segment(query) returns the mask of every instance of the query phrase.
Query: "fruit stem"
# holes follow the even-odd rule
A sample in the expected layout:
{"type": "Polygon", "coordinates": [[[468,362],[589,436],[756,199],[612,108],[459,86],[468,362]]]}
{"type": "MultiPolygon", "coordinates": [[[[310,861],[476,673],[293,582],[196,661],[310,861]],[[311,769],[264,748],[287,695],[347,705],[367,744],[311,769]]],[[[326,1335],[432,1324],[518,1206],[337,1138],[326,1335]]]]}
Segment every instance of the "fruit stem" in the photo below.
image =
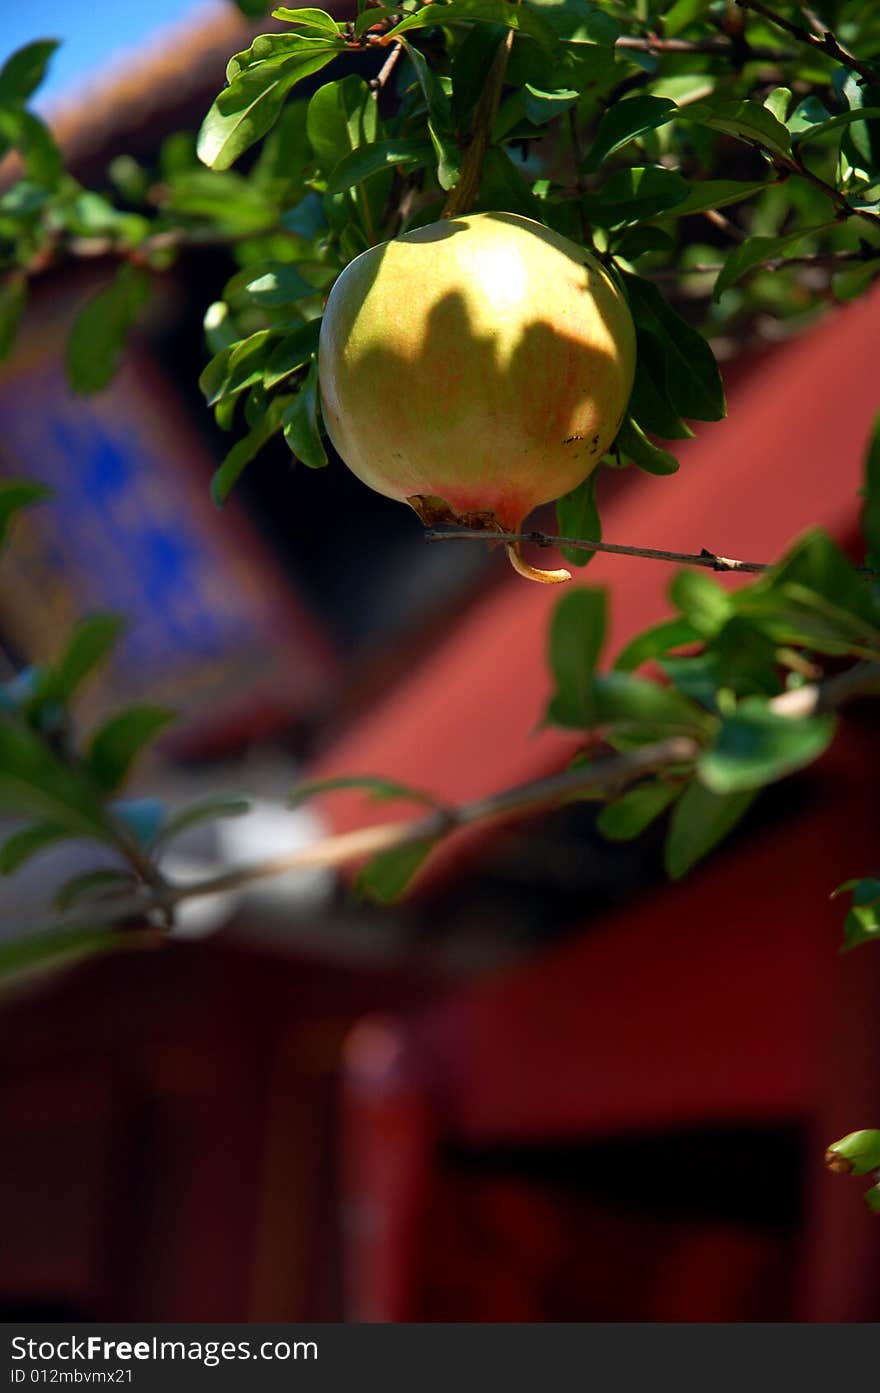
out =
{"type": "Polygon", "coordinates": [[[521,543],[517,541],[505,543],[508,558],[515,571],[521,576],[530,580],[546,584],[562,583],[571,579],[571,574],[567,569],[546,570],[534,567],[524,560],[521,551],[521,543]]]}

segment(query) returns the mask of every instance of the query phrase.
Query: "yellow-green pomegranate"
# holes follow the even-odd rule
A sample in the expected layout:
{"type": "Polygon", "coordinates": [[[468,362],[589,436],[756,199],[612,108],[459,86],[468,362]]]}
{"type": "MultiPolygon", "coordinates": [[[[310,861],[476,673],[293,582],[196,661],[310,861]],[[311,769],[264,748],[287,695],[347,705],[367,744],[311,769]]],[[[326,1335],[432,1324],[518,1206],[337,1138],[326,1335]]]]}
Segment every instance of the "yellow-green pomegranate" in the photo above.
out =
{"type": "MultiPolygon", "coordinates": [[[[518,532],[531,510],[570,491],[594,469],[620,428],[631,391],[635,364],[635,331],[626,301],[596,257],[566,238],[529,219],[509,213],[482,213],[440,221],[365,251],[344,270],[329,295],[320,336],[319,376],[325,425],[337,451],[355,475],[381,494],[410,503],[425,524],[451,523],[498,532],[518,532]]],[[[520,573],[545,581],[569,579],[567,571],[538,571],[523,562],[514,543],[507,550],[520,573]]]]}

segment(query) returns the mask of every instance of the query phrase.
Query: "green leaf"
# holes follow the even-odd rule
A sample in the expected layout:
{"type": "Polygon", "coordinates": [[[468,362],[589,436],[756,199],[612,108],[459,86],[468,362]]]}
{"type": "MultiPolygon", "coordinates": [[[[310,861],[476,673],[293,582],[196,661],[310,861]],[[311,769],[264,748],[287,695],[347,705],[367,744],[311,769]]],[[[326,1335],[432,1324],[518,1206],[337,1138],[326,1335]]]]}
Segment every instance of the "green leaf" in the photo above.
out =
{"type": "Polygon", "coordinates": [[[849,1134],[830,1146],[826,1154],[826,1164],[836,1171],[862,1177],[880,1168],[880,1129],[863,1129],[849,1134]]]}
{"type": "Polygon", "coordinates": [[[96,392],[106,387],[116,373],[129,331],[149,295],[150,277],[145,270],[126,262],[120,269],[111,284],[88,301],[77,314],[67,343],[66,360],[67,377],[73,392],[85,394],[96,392]]]}
{"type": "Polygon", "coordinates": [[[356,891],[365,898],[384,904],[394,901],[404,892],[436,844],[435,839],[426,839],[384,852],[372,858],[361,870],[356,881],[356,891]]]}
{"type": "Polygon", "coordinates": [[[540,207],[529,186],[506,147],[494,147],[487,150],[477,207],[481,210],[514,212],[537,221],[542,221],[540,207]]]}
{"type": "Polygon", "coordinates": [[[522,90],[523,109],[527,118],[535,125],[540,125],[555,119],[576,104],[580,94],[575,90],[563,87],[553,91],[543,91],[526,82],[522,90]]]}
{"type": "Polygon", "coordinates": [[[634,421],[629,416],[624,422],[618,434],[616,443],[622,451],[642,469],[653,475],[666,475],[676,472],[680,466],[672,454],[653,444],[634,421]]]}
{"type": "Polygon", "coordinates": [[[63,704],[69,702],[83,682],[108,658],[125,628],[126,622],[122,616],[109,613],[99,613],[79,621],[72,631],[64,651],[56,662],[42,671],[29,706],[34,709],[45,701],[54,701],[63,704]]]}
{"type": "MultiPolygon", "coordinates": [[[[525,32],[526,18],[531,23],[533,18],[540,18],[541,24],[554,33],[558,38],[575,47],[582,47],[592,50],[602,46],[610,48],[623,31],[623,26],[620,21],[603,12],[592,0],[524,0],[520,7],[526,12],[520,24],[525,32]]],[[[517,7],[509,6],[516,13],[517,7]]]]}
{"type": "Polygon", "coordinates": [[[615,236],[615,254],[631,261],[647,253],[659,251],[667,253],[674,249],[674,242],[669,233],[660,228],[651,226],[642,226],[627,228],[615,236]]]}
{"type": "Polygon", "coordinates": [[[748,181],[716,180],[690,181],[688,196],[676,205],[669,212],[667,216],[677,218],[694,215],[709,209],[718,209],[753,197],[772,185],[772,181],[762,180],[748,181]]]}
{"type": "Polygon", "coordinates": [[[429,143],[415,136],[384,140],[353,150],[341,159],[334,169],[327,186],[327,191],[332,194],[342,192],[347,188],[355,186],[373,174],[400,165],[421,167],[431,159],[432,148],[429,143]]]}
{"type": "Polygon", "coordinates": [[[50,822],[66,829],[71,834],[104,840],[111,840],[110,828],[101,803],[90,782],[60,760],[39,736],[21,721],[0,716],[0,809],[12,815],[50,822]]]}
{"type": "Polygon", "coordinates": [[[269,390],[288,377],[310,359],[318,350],[321,325],[321,318],[316,318],[296,327],[281,340],[270,354],[263,373],[263,386],[269,390]]]}
{"type": "Polygon", "coordinates": [[[170,817],[159,830],[153,840],[153,847],[165,847],[171,841],[192,827],[206,822],[241,816],[249,812],[252,805],[247,797],[231,795],[220,795],[200,800],[170,817]]]}
{"type": "Polygon", "coordinates": [[[151,230],[150,220],[138,214],[118,210],[105,198],[93,192],[82,192],[59,206],[58,212],[67,230],[76,236],[110,236],[123,247],[133,247],[139,245],[151,230]]]}
{"type": "Polygon", "coordinates": [[[621,841],[634,839],[673,802],[681,791],[680,785],[655,781],[629,790],[619,798],[606,805],[599,814],[597,825],[601,833],[610,840],[621,841]]]}
{"type": "Polygon", "coordinates": [[[708,421],[722,420],[726,410],[723,386],[716,361],[706,340],[676,313],[655,286],[643,278],[626,273],[624,282],[637,329],[651,334],[663,348],[666,367],[666,398],[680,417],[708,421]]]}
{"type": "Polygon", "coordinates": [[[276,120],[287,95],[298,81],[319,71],[340,51],[342,40],[330,41],[285,36],[295,41],[295,47],[241,70],[213,103],[200,129],[197,145],[198,156],[204,164],[213,169],[225,170],[269,130],[276,120]]]}
{"type": "Polygon", "coordinates": [[[683,570],[676,573],[670,584],[669,591],[671,601],[681,612],[683,617],[692,630],[705,639],[712,639],[735,613],[735,603],[732,597],[717,581],[700,570],[683,570]]]}
{"type": "Polygon", "coordinates": [[[93,952],[119,946],[124,941],[120,935],[90,930],[70,930],[52,933],[43,933],[0,943],[0,977],[23,973],[48,965],[60,964],[67,960],[79,958],[93,952]]]}
{"type": "Polygon", "coordinates": [[[59,45],[59,39],[40,39],[27,44],[14,52],[4,63],[0,71],[0,103],[24,103],[43,82],[49,62],[59,45]]]}
{"type": "Polygon", "coordinates": [[[0,848],[0,875],[10,875],[26,862],[45,848],[69,837],[70,833],[64,828],[51,823],[30,823],[11,835],[0,848]]]}
{"type": "Polygon", "coordinates": [[[242,290],[258,305],[275,308],[284,307],[316,294],[316,287],[302,276],[296,266],[289,263],[260,263],[255,267],[250,267],[239,273],[228,283],[225,292],[228,298],[242,290]]]}
{"type": "Polygon", "coordinates": [[[673,4],[667,9],[663,17],[663,29],[664,35],[672,38],[697,20],[701,19],[709,8],[710,0],[674,0],[673,4]]]}
{"type": "MultiPolygon", "coordinates": [[[[387,33],[386,39],[419,28],[429,28],[461,22],[475,22],[504,25],[538,38],[547,43],[553,43],[554,31],[543,18],[540,9],[525,5],[513,5],[504,0],[452,0],[447,4],[429,4],[408,15],[387,33]]],[[[375,20],[365,11],[360,20],[371,23],[375,20]]]]}
{"type": "Polygon", "coordinates": [[[227,230],[231,236],[242,236],[249,232],[257,233],[272,228],[278,220],[278,210],[266,194],[251,181],[231,170],[221,171],[202,168],[189,168],[172,175],[167,181],[168,196],[163,205],[163,211],[181,218],[209,219],[217,229],[227,230]]]}
{"type": "Polygon", "coordinates": [[[432,808],[440,806],[435,798],[425,792],[385,778],[369,776],[338,776],[302,782],[293,789],[288,798],[288,806],[294,808],[319,796],[338,791],[363,791],[377,801],[401,800],[425,805],[432,808]]]}
{"type": "Polygon", "coordinates": [[[644,430],[670,440],[692,438],[694,433],[675,411],[667,396],[667,363],[664,348],[657,337],[642,328],[638,336],[638,351],[634,384],[627,414],[644,430]]]}
{"type": "Polygon", "coordinates": [[[756,624],[741,615],[734,615],[720,628],[713,641],[712,655],[715,660],[715,673],[716,685],[730,690],[739,696],[759,694],[771,697],[778,695],[782,690],[777,653],[778,644],[756,624]]]}
{"type": "Polygon", "coordinates": [[[379,132],[377,104],[372,100],[369,88],[364,80],[354,75],[350,75],[343,79],[328,83],[319,88],[309,101],[306,124],[308,138],[323,171],[329,176],[345,156],[376,140],[379,132]]]}
{"type": "Polygon", "coordinates": [[[847,914],[844,923],[844,950],[850,950],[868,943],[880,941],[880,900],[876,903],[860,905],[854,904],[847,914]]]}
{"type": "Polygon", "coordinates": [[[675,171],[655,165],[618,170],[611,174],[597,194],[583,199],[586,213],[592,223],[605,228],[616,228],[624,224],[648,219],[671,209],[688,197],[690,187],[687,180],[675,171]]]}
{"type": "Polygon", "coordinates": [[[671,817],[664,850],[664,857],[667,872],[672,879],[679,879],[726,837],[747,812],[756,795],[752,791],[719,796],[694,779],[676,803],[671,817]]]}
{"type": "Polygon", "coordinates": [[[674,689],[617,670],[595,677],[592,692],[594,715],[593,725],[618,724],[644,726],[685,728],[690,731],[707,729],[707,714],[674,689]]]}
{"type": "MultiPolygon", "coordinates": [[[[600,541],[602,537],[602,527],[595,496],[596,476],[595,471],[572,491],[557,500],[556,509],[558,534],[587,541],[600,541]]],[[[594,558],[595,552],[574,547],[560,546],[561,554],[569,563],[583,568],[594,558]]]]}
{"type": "Polygon", "coordinates": [[[428,109],[428,130],[437,162],[437,177],[442,189],[449,191],[460,179],[462,152],[456,141],[450,100],[434,71],[419,50],[405,42],[407,55],[415,70],[428,109]]]}
{"type": "Polygon", "coordinates": [[[329,35],[335,38],[339,31],[339,26],[334,18],[324,10],[313,8],[296,9],[285,7],[272,9],[272,17],[297,27],[329,35]]]}
{"type": "Polygon", "coordinates": [[[47,498],[51,492],[46,486],[34,481],[11,478],[0,479],[0,545],[5,541],[11,524],[14,518],[21,510],[47,498]]]}
{"type": "Polygon", "coordinates": [[[718,674],[718,659],[713,649],[702,653],[685,656],[664,656],[658,659],[660,669],[678,691],[698,703],[709,712],[717,713],[720,681],[718,674]]]}
{"type": "Polygon", "coordinates": [[[103,789],[111,792],[116,790],[126,779],[136,758],[175,718],[175,713],[167,709],[150,706],[129,707],[106,721],[93,735],[86,756],[86,766],[90,774],[103,789]]]}
{"type": "Polygon", "coordinates": [[[0,361],[8,357],[14,345],[19,325],[27,301],[27,276],[23,273],[13,272],[0,282],[0,361]]]}
{"type": "Polygon", "coordinates": [[[607,598],[604,589],[580,588],[569,591],[557,604],[551,619],[549,661],[556,688],[546,718],[553,724],[576,729],[583,729],[592,723],[594,708],[593,695],[594,671],[605,638],[607,598]]]}
{"type": "Polygon", "coordinates": [[[832,289],[836,299],[843,302],[853,299],[862,294],[870,281],[880,273],[880,256],[871,260],[847,266],[833,273],[832,278],[832,289]]]}
{"type": "Polygon", "coordinates": [[[295,397],[283,413],[282,424],[285,441],[293,454],[308,468],[322,468],[329,462],[321,439],[320,422],[320,409],[318,389],[318,363],[313,359],[308,372],[295,397]]]}
{"type": "Polygon", "coordinates": [[[727,254],[724,267],[717,277],[713,292],[713,299],[717,302],[725,291],[749,271],[763,262],[777,258],[781,253],[805,238],[825,231],[834,225],[833,221],[799,229],[780,237],[769,237],[757,236],[748,238],[727,254]]]}
{"type": "Polygon", "coordinates": [[[859,121],[865,121],[880,117],[880,107],[871,106],[848,111],[814,123],[809,123],[797,131],[795,138],[799,149],[811,140],[816,139],[859,121]]]}
{"type": "Polygon", "coordinates": [[[646,662],[653,660],[669,652],[673,649],[698,642],[702,636],[686,620],[677,618],[665,621],[638,635],[621,651],[614,663],[614,669],[621,671],[632,671],[646,662]]]}
{"type": "MultiPolygon", "coordinates": [[[[224,388],[228,375],[230,358],[236,342],[242,342],[237,340],[232,343],[226,344],[217,351],[203,370],[198,379],[199,387],[205,397],[207,406],[215,405],[225,394],[224,388]]],[[[224,324],[228,324],[228,311],[225,306],[226,313],[223,317],[224,324]]],[[[216,305],[224,302],[215,302],[216,305]]]]}
{"type": "Polygon", "coordinates": [[[46,124],[32,113],[16,106],[0,107],[0,137],[20,153],[27,176],[35,183],[52,188],[57,184],[63,171],[62,157],[56,143],[46,124]]]}
{"type": "MultiPolygon", "coordinates": [[[[867,544],[866,565],[875,570],[880,570],[880,413],[875,419],[871,436],[865,458],[863,495],[864,503],[861,518],[862,530],[867,544]]],[[[0,508],[2,508],[2,494],[0,494],[0,508]]]]}
{"type": "Polygon", "coordinates": [[[843,641],[858,637],[875,645],[880,639],[874,623],[876,617],[870,589],[835,542],[819,528],[809,531],[792,546],[787,554],[756,582],[738,594],[736,604],[740,612],[774,616],[785,605],[794,620],[825,619],[824,629],[843,641]]]}
{"type": "Polygon", "coordinates": [[[199,379],[199,385],[206,398],[207,405],[212,406],[224,398],[237,395],[249,387],[262,381],[263,371],[271,351],[274,334],[272,330],[266,329],[257,331],[227,348],[221,350],[208,364],[199,379]]]}
{"type": "Polygon", "coordinates": [[[782,157],[788,157],[791,153],[791,142],[788,130],[770,111],[756,102],[745,100],[733,100],[711,105],[707,103],[694,103],[679,109],[679,119],[706,126],[732,136],[754,146],[782,157]]]}
{"type": "Polygon", "coordinates": [[[244,470],[253,460],[271,437],[281,429],[283,416],[290,399],[286,396],[272,398],[262,417],[253,427],[248,434],[232,447],[211,478],[211,498],[218,507],[223,504],[244,470]]]}
{"type": "Polygon", "coordinates": [[[82,901],[91,902],[103,901],[127,895],[135,888],[135,880],[131,873],[117,868],[102,868],[84,873],[70,879],[58,890],[54,898],[54,907],[60,912],[64,912],[82,901]]]}
{"type": "Polygon", "coordinates": [[[715,793],[724,794],[759,788],[813,763],[828,747],[834,733],[835,721],[831,714],[794,718],[777,713],[764,699],[749,696],[739,704],[734,713],[723,719],[713,747],[703,752],[698,763],[699,776],[704,784],[715,793]]]}
{"type": "Polygon", "coordinates": [[[599,124],[593,144],[581,167],[586,172],[594,172],[605,159],[632,140],[671,121],[679,113],[675,103],[666,98],[642,94],[617,102],[606,111],[599,124]]]}
{"type": "Polygon", "coordinates": [[[785,124],[792,97],[792,91],[788,88],[780,86],[773,89],[764,100],[763,105],[781,124],[785,124]]]}

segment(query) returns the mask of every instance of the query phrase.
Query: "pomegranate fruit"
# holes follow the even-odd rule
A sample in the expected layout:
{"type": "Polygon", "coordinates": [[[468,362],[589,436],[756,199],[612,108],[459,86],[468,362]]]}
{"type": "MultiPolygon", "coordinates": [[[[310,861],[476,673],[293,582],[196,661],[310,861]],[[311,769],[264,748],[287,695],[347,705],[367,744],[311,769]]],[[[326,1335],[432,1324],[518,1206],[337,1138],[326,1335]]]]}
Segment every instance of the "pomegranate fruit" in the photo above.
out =
{"type": "MultiPolygon", "coordinates": [[[[635,363],[635,332],[626,300],[595,256],[564,237],[525,217],[508,213],[481,213],[435,222],[365,251],[342,272],[329,295],[320,336],[319,377],[325,425],[335,448],[353,473],[379,493],[409,503],[426,525],[450,523],[497,532],[518,532],[531,510],[570,491],[592,472],[618,432],[631,392],[635,363]]],[[[569,579],[568,571],[540,571],[523,562],[518,543],[510,542],[507,553],[520,573],[544,582],[569,579]]]]}

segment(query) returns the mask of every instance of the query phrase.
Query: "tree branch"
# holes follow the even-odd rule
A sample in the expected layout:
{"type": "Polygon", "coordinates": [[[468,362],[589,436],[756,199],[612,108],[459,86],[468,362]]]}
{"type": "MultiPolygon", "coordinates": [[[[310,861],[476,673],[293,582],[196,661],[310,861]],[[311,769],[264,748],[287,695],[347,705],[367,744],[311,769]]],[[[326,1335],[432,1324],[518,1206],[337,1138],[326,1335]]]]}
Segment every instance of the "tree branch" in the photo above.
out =
{"type": "Polygon", "coordinates": [[[404,44],[399,40],[395,40],[391,51],[379,71],[376,77],[370,80],[369,85],[372,90],[373,99],[378,101],[381,93],[389,79],[404,50],[404,44]]]}
{"type": "MultiPolygon", "coordinates": [[[[101,902],[92,908],[30,927],[29,933],[63,933],[113,927],[136,921],[140,925],[153,914],[164,913],[186,900],[226,893],[295,870],[339,867],[370,856],[446,836],[452,831],[502,816],[526,816],[576,795],[592,792],[614,797],[643,775],[693,763],[700,753],[700,743],[691,736],[679,734],[629,752],[608,756],[528,784],[516,786],[454,808],[440,809],[421,817],[364,828],[328,837],[314,845],[225,872],[190,885],[170,885],[161,891],[101,902]]],[[[769,705],[779,713],[795,719],[833,710],[854,697],[880,694],[880,662],[864,662],[824,682],[808,684],[774,698],[769,705]]]]}
{"type": "Polygon", "coordinates": [[[877,64],[860,60],[842,45],[831,31],[823,28],[821,35],[813,34],[801,24],[791,21],[766,6],[758,0],[734,0],[738,7],[744,10],[754,12],[816,51],[820,51],[837,62],[859,73],[866,81],[873,82],[877,80],[880,70],[877,64]]]}
{"type": "MultiPolygon", "coordinates": [[[[807,254],[799,256],[779,256],[756,263],[745,274],[761,269],[774,271],[790,266],[800,266],[833,269],[843,265],[858,263],[864,264],[876,260],[880,263],[880,249],[871,247],[870,251],[849,251],[807,254]]],[[[644,274],[654,279],[680,279],[695,274],[719,274],[724,268],[722,263],[714,264],[697,263],[690,266],[676,267],[663,267],[646,270],[644,274]]]]}
{"type": "Polygon", "coordinates": [[[509,55],[513,43],[514,31],[510,27],[499,43],[487,75],[485,84],[474,114],[471,138],[463,159],[460,178],[457,183],[449,192],[442,214],[443,218],[450,218],[470,211],[478,193],[483,165],[490,141],[492,128],[497,112],[509,55]]]}
{"type": "Polygon", "coordinates": [[[644,774],[694,760],[700,749],[695,739],[678,735],[623,755],[616,755],[525,785],[514,787],[452,809],[440,809],[418,818],[391,822],[330,836],[314,845],[231,870],[190,885],[172,885],[159,892],[102,901],[91,908],[32,926],[27,933],[54,932],[108,928],[165,911],[185,901],[225,893],[296,870],[338,867],[385,852],[444,836],[451,832],[497,816],[529,813],[558,803],[561,799],[592,790],[616,793],[644,774]]]}
{"type": "Polygon", "coordinates": [[[541,547],[566,546],[592,552],[600,552],[695,566],[717,571],[749,573],[760,573],[770,569],[770,564],[745,561],[721,556],[704,549],[698,554],[615,544],[599,541],[551,535],[538,531],[511,534],[462,529],[453,531],[431,529],[424,532],[425,540],[430,543],[455,540],[491,542],[512,540],[530,542],[541,547]]]}
{"type": "Polygon", "coordinates": [[[748,61],[766,61],[780,63],[792,61],[796,56],[794,52],[770,47],[734,44],[731,40],[722,37],[699,40],[689,40],[673,38],[663,38],[653,35],[643,37],[623,35],[616,40],[614,48],[648,53],[713,54],[729,58],[736,53],[743,52],[748,61]]]}
{"type": "MultiPolygon", "coordinates": [[[[464,529],[449,530],[427,529],[423,536],[428,543],[456,540],[492,542],[507,541],[530,542],[540,547],[565,546],[592,552],[599,552],[694,566],[721,572],[735,572],[757,574],[772,569],[772,563],[758,563],[726,557],[703,548],[700,553],[687,553],[644,547],[629,546],[588,539],[573,538],[547,534],[540,531],[516,533],[503,533],[464,529]]],[[[856,572],[870,578],[876,577],[877,573],[869,568],[858,567],[856,572]]]]}
{"type": "Polygon", "coordinates": [[[863,208],[855,208],[836,186],[823,179],[808,167],[799,151],[795,149],[790,157],[777,157],[776,167],[803,178],[826,195],[836,208],[839,220],[857,216],[867,221],[876,230],[880,229],[880,216],[876,213],[863,208]]]}

